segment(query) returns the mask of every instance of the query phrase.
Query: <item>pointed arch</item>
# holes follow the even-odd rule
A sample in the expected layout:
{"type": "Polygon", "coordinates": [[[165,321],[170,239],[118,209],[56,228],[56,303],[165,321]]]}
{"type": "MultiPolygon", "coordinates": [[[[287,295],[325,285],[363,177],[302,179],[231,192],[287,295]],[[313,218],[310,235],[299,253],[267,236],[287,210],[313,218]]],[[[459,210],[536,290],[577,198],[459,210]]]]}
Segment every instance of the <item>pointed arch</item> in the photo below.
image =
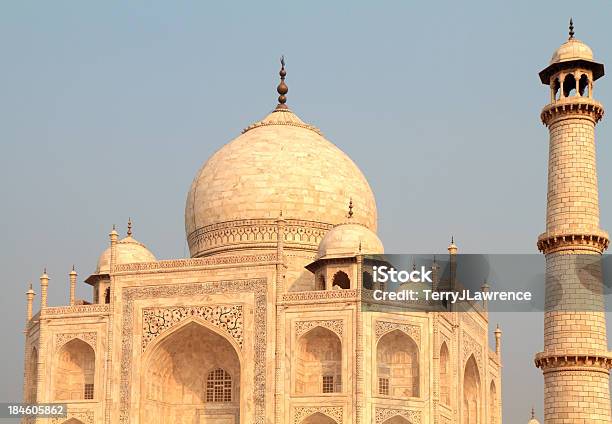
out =
{"type": "Polygon", "coordinates": [[[489,391],[489,412],[490,416],[489,420],[489,424],[497,424],[499,412],[498,411],[498,399],[497,388],[494,380],[491,380],[489,391]]]}
{"type": "Polygon", "coordinates": [[[302,424],[338,424],[335,420],[328,416],[320,412],[317,412],[305,418],[301,423],[302,424]]]}
{"type": "Polygon", "coordinates": [[[38,370],[38,349],[34,345],[31,350],[28,367],[28,388],[26,393],[27,399],[30,403],[36,403],[37,392],[38,370]]]}
{"type": "Polygon", "coordinates": [[[317,326],[307,332],[298,339],[298,351],[294,376],[296,393],[301,394],[336,393],[342,391],[342,345],[341,340],[337,334],[326,328],[317,326]]]}
{"type": "Polygon", "coordinates": [[[377,368],[376,377],[376,386],[378,389],[378,394],[383,395],[403,398],[420,396],[420,379],[419,352],[418,345],[407,333],[397,329],[387,333],[380,338],[377,344],[376,357],[376,364],[377,368]]]}
{"type": "Polygon", "coordinates": [[[349,275],[343,271],[338,271],[334,274],[332,282],[332,288],[337,288],[335,287],[342,289],[350,289],[350,284],[351,286],[349,275]]]}
{"type": "Polygon", "coordinates": [[[463,424],[481,424],[481,419],[480,412],[482,408],[481,391],[481,381],[477,363],[472,353],[467,361],[464,369],[463,388],[463,424]]]}
{"type": "Polygon", "coordinates": [[[71,418],[61,423],[64,424],[84,424],[83,422],[75,418],[71,418]]]}
{"type": "Polygon", "coordinates": [[[450,379],[451,381],[450,359],[450,355],[448,347],[446,341],[443,341],[440,348],[439,361],[439,373],[440,395],[440,400],[444,405],[451,406],[451,386],[450,379]]]}
{"type": "Polygon", "coordinates": [[[241,402],[241,363],[239,352],[232,343],[232,339],[211,326],[207,326],[199,320],[190,319],[171,328],[148,347],[143,358],[143,371],[140,384],[141,400],[141,421],[150,424],[170,424],[187,421],[192,422],[198,419],[210,409],[239,421],[241,402]]]}
{"type": "Polygon", "coordinates": [[[95,351],[89,344],[79,338],[74,338],[63,345],[58,351],[56,355],[53,379],[53,387],[54,399],[60,401],[94,399],[95,357],[95,351]]]}

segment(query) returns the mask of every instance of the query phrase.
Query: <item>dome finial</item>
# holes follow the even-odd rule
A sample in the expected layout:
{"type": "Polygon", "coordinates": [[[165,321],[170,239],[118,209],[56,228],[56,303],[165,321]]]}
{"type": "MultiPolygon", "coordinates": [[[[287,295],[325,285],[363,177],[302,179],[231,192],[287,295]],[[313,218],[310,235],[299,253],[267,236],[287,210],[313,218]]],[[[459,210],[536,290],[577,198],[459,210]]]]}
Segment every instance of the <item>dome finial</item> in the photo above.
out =
{"type": "Polygon", "coordinates": [[[131,218],[132,217],[128,218],[127,231],[127,236],[132,236],[132,223],[131,218]]]}
{"type": "Polygon", "coordinates": [[[280,57],[281,69],[279,73],[281,81],[277,87],[277,91],[279,95],[278,100],[279,104],[277,105],[276,109],[289,109],[285,104],[287,100],[286,95],[288,92],[288,88],[285,82],[286,71],[285,68],[285,62],[284,55],[280,57]]]}
{"type": "Polygon", "coordinates": [[[532,406],[531,413],[531,419],[535,419],[535,410],[534,406],[532,406]]]}
{"type": "Polygon", "coordinates": [[[569,40],[573,39],[574,37],[574,29],[573,20],[574,19],[570,18],[569,25],[569,40]]]}
{"type": "Polygon", "coordinates": [[[353,217],[354,214],[353,209],[353,202],[351,197],[349,201],[348,212],[348,217],[349,219],[353,217]]]}

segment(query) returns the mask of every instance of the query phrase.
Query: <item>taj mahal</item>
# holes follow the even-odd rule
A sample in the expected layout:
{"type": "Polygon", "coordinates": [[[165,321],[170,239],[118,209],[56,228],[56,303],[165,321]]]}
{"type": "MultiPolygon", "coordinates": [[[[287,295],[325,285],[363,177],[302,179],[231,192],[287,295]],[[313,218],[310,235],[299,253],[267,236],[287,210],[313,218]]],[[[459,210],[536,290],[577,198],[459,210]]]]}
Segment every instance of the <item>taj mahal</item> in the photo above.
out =
{"type": "MultiPolygon", "coordinates": [[[[190,258],[162,260],[138,240],[137,226],[129,222],[125,236],[112,227],[108,247],[99,257],[96,269],[83,281],[94,292],[90,300],[76,299],[77,272],[74,268],[65,280],[42,273],[39,287],[27,290],[23,402],[68,404],[66,418],[36,418],[26,422],[80,424],[502,424],[502,330],[490,325],[487,309],[406,311],[399,308],[363,312],[363,299],[372,293],[372,255],[385,253],[377,232],[377,202],[365,176],[350,158],[325,137],[319,129],[298,117],[288,106],[285,62],[281,65],[277,108],[214,153],[197,173],[187,195],[184,220],[190,258]],[[47,306],[48,290],[67,290],[66,306],[47,306]]],[[[576,38],[571,24],[569,38],[554,53],[548,66],[538,74],[550,91],[550,101],[542,110],[541,119],[549,131],[548,188],[545,231],[537,240],[537,248],[546,256],[546,299],[555,305],[545,312],[544,351],[535,354],[535,365],[542,370],[545,385],[544,424],[610,424],[609,382],[612,354],[608,349],[601,280],[593,280],[587,296],[595,309],[580,312],[563,301],[562,289],[585,290],[568,271],[581,259],[599,257],[608,246],[608,234],[600,228],[594,128],[603,116],[603,105],[594,99],[594,82],[604,75],[604,66],[594,60],[592,49],[576,38]]],[[[524,423],[537,424],[536,418],[527,404],[524,423]]],[[[457,256],[458,246],[451,240],[447,257],[457,256]]]]}

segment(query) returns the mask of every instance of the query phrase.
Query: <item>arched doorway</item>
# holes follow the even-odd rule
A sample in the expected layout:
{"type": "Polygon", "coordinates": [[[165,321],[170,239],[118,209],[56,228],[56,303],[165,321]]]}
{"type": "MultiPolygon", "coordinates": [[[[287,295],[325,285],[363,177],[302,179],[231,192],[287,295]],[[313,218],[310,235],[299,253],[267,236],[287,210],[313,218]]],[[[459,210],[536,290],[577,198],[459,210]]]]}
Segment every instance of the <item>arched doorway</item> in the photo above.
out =
{"type": "Polygon", "coordinates": [[[481,400],[481,386],[480,377],[476,361],[473,355],[471,355],[466,364],[464,373],[463,388],[463,424],[481,424],[480,413],[482,403],[481,400]]]}
{"type": "Polygon", "coordinates": [[[380,395],[404,398],[411,397],[419,397],[419,356],[418,347],[412,338],[405,333],[399,330],[394,330],[382,336],[377,345],[377,379],[376,386],[380,395]]]}
{"type": "Polygon", "coordinates": [[[299,338],[298,345],[298,351],[295,374],[295,389],[298,394],[305,394],[336,393],[342,391],[342,351],[340,338],[333,332],[323,327],[316,327],[299,338]]]}
{"type": "Polygon", "coordinates": [[[63,422],[63,424],[84,424],[83,422],[75,418],[71,418],[68,420],[63,422]]]}
{"type": "Polygon", "coordinates": [[[328,416],[321,413],[316,413],[312,415],[311,415],[302,421],[301,424],[337,424],[335,420],[334,420],[328,416]]]}
{"type": "Polygon", "coordinates": [[[411,424],[408,420],[403,417],[398,415],[399,416],[395,416],[383,422],[385,423],[382,424],[411,424]]]}
{"type": "Polygon", "coordinates": [[[190,322],[168,335],[154,346],[144,359],[144,374],[141,385],[141,422],[149,424],[232,424],[240,422],[240,361],[234,346],[224,337],[196,322],[190,322]]]}
{"type": "Polygon", "coordinates": [[[79,339],[73,339],[62,346],[58,353],[56,366],[53,372],[54,390],[54,398],[59,401],[80,400],[94,399],[95,389],[94,385],[95,369],[95,353],[92,347],[85,342],[79,339]]]}

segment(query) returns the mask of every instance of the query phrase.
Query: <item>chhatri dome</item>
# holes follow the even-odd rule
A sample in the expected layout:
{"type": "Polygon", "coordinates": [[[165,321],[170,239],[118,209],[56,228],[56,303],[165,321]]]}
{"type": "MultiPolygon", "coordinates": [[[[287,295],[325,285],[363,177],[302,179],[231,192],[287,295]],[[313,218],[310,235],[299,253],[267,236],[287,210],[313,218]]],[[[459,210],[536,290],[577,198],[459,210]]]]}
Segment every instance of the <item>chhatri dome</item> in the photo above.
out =
{"type": "Polygon", "coordinates": [[[354,256],[358,254],[384,254],[384,249],[383,244],[374,231],[359,223],[353,222],[352,199],[349,208],[349,219],[347,222],[334,226],[325,236],[318,246],[317,259],[326,258],[354,256]]]}
{"type": "MultiPolygon", "coordinates": [[[[145,245],[136,240],[132,235],[132,223],[129,219],[128,224],[127,236],[117,242],[116,249],[116,264],[140,263],[149,262],[155,262],[156,258],[151,251],[147,249],[145,245]]],[[[109,246],[99,257],[94,275],[109,274],[110,272],[111,249],[109,246]]]]}
{"type": "Polygon", "coordinates": [[[279,104],[268,116],[244,129],[242,134],[213,154],[195,176],[187,197],[185,212],[186,234],[192,258],[233,249],[252,249],[271,248],[277,236],[272,227],[280,215],[297,235],[293,235],[287,240],[306,249],[316,250],[319,240],[309,234],[314,231],[320,237],[331,227],[346,220],[346,203],[350,197],[359,213],[352,218],[356,222],[376,232],[377,224],[377,213],[374,195],[364,175],[348,156],[324,137],[318,129],[304,122],[286,106],[287,87],[284,81],[286,73],[282,60],[281,81],[278,87],[279,104]]]}

